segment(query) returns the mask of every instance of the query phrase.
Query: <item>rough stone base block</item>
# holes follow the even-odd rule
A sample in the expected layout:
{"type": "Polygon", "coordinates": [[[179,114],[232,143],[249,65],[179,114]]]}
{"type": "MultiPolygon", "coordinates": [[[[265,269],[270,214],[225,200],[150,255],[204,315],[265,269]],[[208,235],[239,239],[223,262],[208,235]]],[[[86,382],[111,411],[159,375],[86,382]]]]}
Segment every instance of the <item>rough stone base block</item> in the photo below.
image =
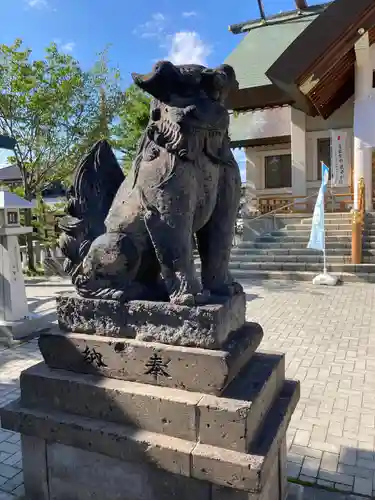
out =
{"type": "Polygon", "coordinates": [[[40,336],[39,347],[45,361],[49,367],[81,373],[86,373],[100,376],[194,391],[210,394],[220,394],[223,389],[239,372],[252,356],[262,340],[263,332],[259,324],[246,323],[240,328],[231,334],[220,350],[215,350],[169,345],[123,338],[117,339],[95,335],[77,334],[66,334],[59,331],[46,332],[40,336]]]}
{"type": "MultiPolygon", "coordinates": [[[[259,324],[242,323],[242,294],[229,301],[196,308],[182,308],[166,304],[134,303],[126,305],[96,301],[93,326],[100,324],[96,313],[112,307],[116,308],[105,320],[125,314],[123,337],[117,337],[112,329],[108,336],[83,333],[46,332],[40,336],[39,345],[45,362],[23,371],[20,378],[21,398],[0,410],[2,427],[21,433],[26,495],[29,500],[204,500],[285,500],[286,490],[285,437],[290,419],[299,398],[299,383],[285,379],[285,355],[256,351],[264,334],[259,324]],[[159,329],[159,343],[127,337],[132,328],[142,333],[142,338],[153,339],[159,329]],[[189,346],[165,344],[168,335],[175,344],[180,344],[186,327],[189,346]],[[196,346],[211,345],[211,349],[196,346]]],[[[65,314],[76,302],[75,298],[65,303],[65,314]]]]}
{"type": "MultiPolygon", "coordinates": [[[[241,452],[212,445],[199,443],[199,432],[194,440],[182,439],[140,429],[135,426],[127,426],[58,411],[45,411],[22,406],[22,402],[14,402],[1,410],[1,418],[3,427],[47,442],[52,447],[57,444],[80,449],[90,454],[98,454],[117,460],[129,469],[128,463],[132,464],[133,475],[139,467],[139,474],[143,475],[143,464],[150,464],[160,470],[162,478],[168,473],[200,481],[200,486],[209,482],[211,486],[229,488],[239,495],[247,494],[248,498],[261,499],[267,490],[270,478],[276,473],[275,483],[280,497],[280,458],[288,424],[299,397],[299,386],[297,382],[286,381],[258,429],[255,438],[251,440],[247,452],[241,452]],[[250,494],[258,495],[251,498],[250,494]]],[[[154,497],[135,496],[140,493],[132,493],[132,486],[125,481],[121,490],[115,498],[141,500],[154,497]],[[130,493],[127,497],[127,488],[130,493]]],[[[24,468],[31,462],[30,471],[25,471],[26,477],[32,476],[35,471],[35,460],[39,453],[34,451],[24,455],[24,468]]],[[[55,475],[70,483],[78,488],[81,484],[75,475],[70,474],[67,467],[55,475]]],[[[53,476],[52,461],[47,463],[49,482],[53,476]]],[[[49,496],[47,500],[69,500],[70,497],[49,496]]],[[[91,465],[85,465],[83,469],[92,467],[92,462],[88,461],[91,465]]],[[[90,484],[84,484],[90,491],[90,484]]]]}
{"type": "Polygon", "coordinates": [[[192,307],[175,305],[167,302],[133,301],[123,304],[113,300],[87,299],[80,297],[73,293],[63,294],[57,297],[57,314],[60,328],[65,331],[90,334],[103,335],[109,337],[119,337],[134,338],[138,340],[156,342],[176,345],[214,349],[220,348],[230,333],[241,327],[245,323],[246,297],[242,291],[231,298],[223,297],[213,297],[209,299],[211,303],[192,307]]]}
{"type": "Polygon", "coordinates": [[[206,482],[163,471],[150,463],[137,464],[130,462],[123,462],[103,455],[56,443],[48,444],[43,440],[27,436],[22,436],[22,447],[24,455],[30,459],[26,465],[25,486],[29,500],[169,500],[175,499],[188,500],[195,498],[201,500],[285,500],[285,495],[279,488],[279,474],[277,459],[273,465],[266,485],[261,493],[252,493],[225,487],[219,487],[206,482]]]}
{"type": "Polygon", "coordinates": [[[221,487],[214,485],[212,489],[212,496],[210,500],[285,500],[286,496],[284,491],[280,489],[280,482],[278,460],[276,459],[272,467],[266,484],[261,493],[252,493],[227,487],[221,487]]]}
{"type": "Polygon", "coordinates": [[[157,468],[151,463],[139,463],[125,462],[100,454],[57,443],[48,443],[41,439],[22,435],[22,450],[25,457],[25,488],[28,493],[28,500],[170,500],[174,499],[187,500],[194,498],[201,500],[286,500],[285,491],[281,490],[279,484],[279,472],[277,459],[275,460],[262,493],[251,492],[213,485],[207,482],[167,472],[157,468]]]}
{"type": "Polygon", "coordinates": [[[127,462],[112,458],[104,455],[57,443],[48,443],[44,440],[22,435],[23,456],[26,457],[25,470],[25,489],[28,495],[28,500],[168,500],[176,499],[187,500],[194,498],[204,500],[210,500],[211,485],[206,482],[161,470],[151,463],[143,462],[127,462]]]}
{"type": "Polygon", "coordinates": [[[77,374],[61,370],[51,370],[43,362],[24,371],[21,376],[21,405],[26,408],[62,412],[114,423],[133,426],[144,430],[195,442],[198,437],[200,444],[208,444],[246,453],[255,436],[262,415],[266,414],[283,387],[285,367],[284,356],[257,354],[253,357],[244,371],[243,376],[247,383],[241,383],[237,380],[230,384],[221,397],[169,388],[112,379],[103,379],[96,376],[77,374]]]}

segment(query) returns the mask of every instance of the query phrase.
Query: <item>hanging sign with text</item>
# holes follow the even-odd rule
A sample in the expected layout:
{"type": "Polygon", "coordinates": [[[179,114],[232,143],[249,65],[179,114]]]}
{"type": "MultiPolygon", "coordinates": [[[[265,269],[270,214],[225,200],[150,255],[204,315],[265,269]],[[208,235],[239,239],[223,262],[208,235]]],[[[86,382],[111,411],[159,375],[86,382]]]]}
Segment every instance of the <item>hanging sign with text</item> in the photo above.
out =
{"type": "Polygon", "coordinates": [[[348,184],[349,173],[348,170],[349,168],[347,154],[347,132],[340,130],[331,130],[331,161],[332,183],[335,186],[347,186],[348,184]]]}

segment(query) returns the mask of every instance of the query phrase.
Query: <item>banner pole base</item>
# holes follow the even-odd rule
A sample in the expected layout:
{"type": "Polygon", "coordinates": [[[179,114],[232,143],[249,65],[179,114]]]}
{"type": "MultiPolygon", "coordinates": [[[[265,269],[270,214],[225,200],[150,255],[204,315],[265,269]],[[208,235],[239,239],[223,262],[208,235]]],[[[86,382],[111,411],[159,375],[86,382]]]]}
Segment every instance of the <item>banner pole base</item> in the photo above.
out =
{"type": "Polygon", "coordinates": [[[312,282],[314,285],[318,285],[333,286],[337,285],[339,280],[336,276],[326,273],[328,272],[323,272],[315,277],[312,282]]]}

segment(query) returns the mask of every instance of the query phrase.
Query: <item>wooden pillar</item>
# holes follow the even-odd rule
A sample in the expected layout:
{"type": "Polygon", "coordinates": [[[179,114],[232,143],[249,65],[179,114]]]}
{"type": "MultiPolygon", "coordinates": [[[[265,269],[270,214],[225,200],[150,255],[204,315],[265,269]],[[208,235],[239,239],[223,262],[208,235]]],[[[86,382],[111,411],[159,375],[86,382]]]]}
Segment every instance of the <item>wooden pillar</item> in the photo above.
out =
{"type": "Polygon", "coordinates": [[[365,220],[365,183],[363,177],[359,180],[356,192],[358,201],[358,209],[354,209],[352,212],[352,264],[362,264],[362,239],[365,220]]]}
{"type": "Polygon", "coordinates": [[[360,212],[357,210],[352,210],[352,247],[351,251],[352,257],[352,264],[360,264],[362,261],[362,220],[360,212]]]}

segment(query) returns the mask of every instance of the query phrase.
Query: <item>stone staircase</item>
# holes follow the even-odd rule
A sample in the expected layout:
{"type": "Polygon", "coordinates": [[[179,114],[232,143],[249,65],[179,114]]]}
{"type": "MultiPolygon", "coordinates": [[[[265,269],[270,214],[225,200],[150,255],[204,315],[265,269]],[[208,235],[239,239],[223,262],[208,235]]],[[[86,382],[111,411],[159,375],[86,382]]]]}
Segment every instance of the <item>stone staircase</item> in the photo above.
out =
{"type": "MultiPolygon", "coordinates": [[[[323,270],[323,256],[321,252],[307,249],[307,244],[310,236],[312,216],[288,223],[284,227],[269,233],[263,233],[253,241],[244,241],[232,249],[230,268],[233,276],[239,281],[248,280],[283,279],[290,280],[310,280],[323,270]]],[[[328,213],[325,218],[326,235],[327,267],[329,272],[339,277],[342,282],[357,281],[375,282],[375,214],[367,214],[363,248],[364,252],[363,265],[351,265],[351,217],[349,213],[328,213]]]]}

